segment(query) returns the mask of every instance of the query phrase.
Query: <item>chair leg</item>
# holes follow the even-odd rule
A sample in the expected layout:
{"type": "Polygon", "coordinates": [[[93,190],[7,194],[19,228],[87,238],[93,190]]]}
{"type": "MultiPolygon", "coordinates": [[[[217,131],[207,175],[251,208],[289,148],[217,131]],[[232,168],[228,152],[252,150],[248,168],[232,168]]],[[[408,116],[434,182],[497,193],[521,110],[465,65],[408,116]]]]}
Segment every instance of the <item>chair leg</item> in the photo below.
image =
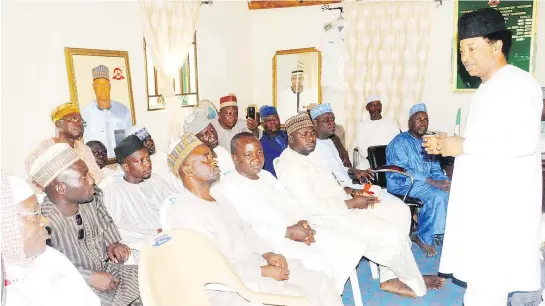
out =
{"type": "Polygon", "coordinates": [[[418,214],[417,208],[413,206],[410,207],[411,217],[411,223],[410,234],[414,232],[418,229],[418,222],[414,219],[417,218],[418,218],[417,212],[418,214]]]}
{"type": "Polygon", "coordinates": [[[372,275],[372,279],[378,279],[379,277],[378,264],[375,263],[371,261],[369,261],[371,273],[372,275]]]}
{"type": "Polygon", "coordinates": [[[353,297],[355,306],[363,306],[363,297],[361,294],[358,277],[357,274],[357,269],[358,268],[354,269],[350,276],[350,281],[352,289],[353,297]]]}

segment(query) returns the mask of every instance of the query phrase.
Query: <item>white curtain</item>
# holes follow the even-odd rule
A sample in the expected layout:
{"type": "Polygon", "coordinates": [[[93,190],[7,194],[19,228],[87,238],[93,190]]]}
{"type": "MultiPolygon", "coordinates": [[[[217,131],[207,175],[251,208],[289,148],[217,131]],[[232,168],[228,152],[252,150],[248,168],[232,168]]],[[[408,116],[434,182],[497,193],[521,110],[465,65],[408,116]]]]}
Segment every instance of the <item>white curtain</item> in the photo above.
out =
{"type": "Polygon", "coordinates": [[[174,94],[173,81],[175,77],[184,63],[192,43],[198,18],[201,1],[189,0],[141,0],[141,14],[144,27],[144,37],[152,60],[163,82],[157,85],[165,100],[169,114],[168,127],[168,139],[170,143],[176,140],[180,135],[180,123],[182,119],[182,111],[178,102],[174,94]]]}
{"type": "Polygon", "coordinates": [[[380,95],[383,106],[383,115],[393,117],[402,129],[406,129],[410,107],[421,100],[424,86],[424,72],[428,52],[431,17],[434,5],[432,0],[408,1],[376,1],[368,0],[360,1],[348,0],[343,2],[346,22],[346,39],[347,59],[345,67],[345,108],[347,115],[345,122],[347,149],[352,150],[355,146],[357,124],[359,120],[369,120],[368,114],[365,110],[366,96],[375,94],[380,95]]]}

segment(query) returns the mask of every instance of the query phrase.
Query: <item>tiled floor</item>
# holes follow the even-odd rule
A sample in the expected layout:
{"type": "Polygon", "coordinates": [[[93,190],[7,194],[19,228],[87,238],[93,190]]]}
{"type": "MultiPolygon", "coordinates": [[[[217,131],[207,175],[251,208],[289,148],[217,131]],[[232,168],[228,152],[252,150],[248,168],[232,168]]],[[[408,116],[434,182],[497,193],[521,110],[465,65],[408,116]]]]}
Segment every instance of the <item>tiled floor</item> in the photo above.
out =
{"type": "MultiPolygon", "coordinates": [[[[358,269],[358,276],[361,290],[363,297],[363,306],[370,306],[402,305],[409,306],[450,306],[452,305],[461,306],[463,300],[464,288],[452,283],[452,279],[447,279],[443,288],[437,291],[429,291],[424,297],[418,298],[406,298],[381,291],[379,287],[379,280],[372,280],[369,264],[366,260],[362,260],[358,269]]],[[[412,249],[419,267],[423,274],[437,274],[440,256],[440,247],[439,254],[433,258],[427,258],[417,245],[413,243],[412,249]]],[[[354,305],[350,281],[345,286],[343,297],[344,305],[354,305]]]]}

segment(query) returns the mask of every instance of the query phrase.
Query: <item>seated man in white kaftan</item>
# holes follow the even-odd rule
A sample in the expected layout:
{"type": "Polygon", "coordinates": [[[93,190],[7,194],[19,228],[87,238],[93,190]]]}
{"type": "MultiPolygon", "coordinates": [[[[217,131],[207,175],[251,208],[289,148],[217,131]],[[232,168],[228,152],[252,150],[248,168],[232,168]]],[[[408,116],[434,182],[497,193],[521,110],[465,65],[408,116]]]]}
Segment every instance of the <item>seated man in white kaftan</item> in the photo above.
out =
{"type": "Polygon", "coordinates": [[[41,215],[40,207],[32,187],[21,179],[7,174],[1,171],[1,197],[0,206],[1,228],[1,248],[3,281],[2,288],[2,306],[100,306],[100,300],[87,284],[80,273],[68,259],[58,251],[46,245],[46,241],[49,237],[46,228],[48,220],[41,215]]]}
{"type": "Polygon", "coordinates": [[[160,176],[153,173],[153,167],[149,152],[137,136],[131,135],[118,144],[114,150],[118,161],[124,173],[122,176],[114,176],[111,183],[103,188],[104,203],[118,228],[122,238],[122,242],[131,248],[134,260],[138,263],[140,249],[160,231],[160,222],[159,215],[161,205],[166,198],[179,192],[160,176]]]}
{"type": "Polygon", "coordinates": [[[166,181],[173,185],[176,180],[174,176],[172,176],[169,168],[167,164],[168,155],[164,152],[157,149],[154,141],[152,137],[145,127],[138,125],[136,125],[127,130],[127,136],[132,135],[137,136],[148,150],[150,159],[153,165],[152,174],[158,175],[166,181]]]}
{"type": "MultiPolygon", "coordinates": [[[[373,175],[372,171],[368,170],[361,170],[350,167],[346,167],[340,157],[336,146],[331,138],[334,134],[336,125],[335,118],[331,105],[328,103],[315,106],[311,109],[309,113],[315,127],[316,139],[315,153],[309,154],[309,158],[314,159],[318,165],[324,162],[328,170],[332,173],[345,189],[351,193],[364,187],[359,184],[353,184],[350,175],[353,175],[355,179],[361,182],[366,182],[372,179],[373,175]]],[[[380,191],[377,185],[376,191],[380,191]]]]}
{"type": "Polygon", "coordinates": [[[422,277],[411,251],[411,242],[408,235],[411,221],[410,213],[408,207],[400,201],[389,200],[391,196],[379,194],[382,199],[363,194],[361,190],[348,188],[344,189],[341,183],[323,161],[323,158],[314,158],[309,155],[320,153],[314,151],[316,144],[316,135],[313,123],[307,113],[301,113],[286,121],[289,148],[285,150],[277,160],[275,168],[279,180],[296,199],[299,207],[310,213],[312,218],[320,218],[326,226],[327,221],[341,231],[349,232],[359,236],[366,246],[364,256],[380,265],[381,289],[390,292],[410,297],[423,296],[427,289],[440,289],[445,281],[437,276],[428,276],[422,277]]]}
{"type": "Polygon", "coordinates": [[[366,111],[367,110],[370,116],[369,120],[362,120],[357,127],[357,133],[356,144],[359,150],[359,164],[358,169],[368,169],[370,166],[368,158],[368,148],[372,146],[388,145],[392,139],[400,133],[400,129],[396,121],[388,117],[382,116],[382,104],[379,97],[375,95],[371,95],[367,97],[366,111]]]}
{"type": "MultiPolygon", "coordinates": [[[[167,230],[180,228],[194,230],[209,238],[229,261],[246,286],[254,290],[271,293],[305,296],[311,301],[312,305],[335,306],[342,306],[341,298],[335,291],[330,279],[320,272],[305,269],[297,260],[287,259],[283,256],[270,251],[274,250],[257,236],[251,227],[240,219],[229,201],[221,197],[215,198],[209,193],[213,183],[220,179],[220,171],[209,147],[205,145],[192,134],[186,133],[169,156],[169,167],[180,176],[186,191],[165,201],[161,210],[161,222],[163,229],[167,230]]],[[[235,293],[206,291],[212,305],[248,305],[248,302],[235,293]]]]}
{"type": "Polygon", "coordinates": [[[235,136],[232,141],[232,155],[236,170],[222,177],[218,185],[214,186],[212,190],[213,195],[220,194],[226,197],[233,205],[242,219],[250,224],[259,236],[272,246],[275,252],[279,252],[289,257],[301,260],[307,268],[323,272],[331,277],[339,295],[343,292],[344,286],[351,273],[359,263],[365,249],[365,244],[354,234],[338,231],[333,227],[321,226],[319,218],[313,218],[310,213],[303,210],[294,198],[271,173],[262,169],[265,158],[262,145],[254,136],[248,133],[242,133],[235,136]],[[315,233],[319,238],[316,243],[313,238],[315,233]]]}
{"type": "MultiPolygon", "coordinates": [[[[409,196],[421,199],[424,204],[418,215],[418,230],[413,239],[429,257],[438,254],[433,241],[436,234],[444,234],[450,186],[450,180],[441,168],[438,155],[430,155],[422,148],[423,135],[427,132],[429,120],[425,104],[421,103],[412,107],[409,114],[409,130],[396,136],[387,147],[386,153],[387,165],[391,165],[401,167],[414,177],[414,183],[409,192],[409,196]]],[[[407,177],[393,173],[386,173],[388,191],[394,194],[405,194],[409,188],[411,183],[407,177]]]]}

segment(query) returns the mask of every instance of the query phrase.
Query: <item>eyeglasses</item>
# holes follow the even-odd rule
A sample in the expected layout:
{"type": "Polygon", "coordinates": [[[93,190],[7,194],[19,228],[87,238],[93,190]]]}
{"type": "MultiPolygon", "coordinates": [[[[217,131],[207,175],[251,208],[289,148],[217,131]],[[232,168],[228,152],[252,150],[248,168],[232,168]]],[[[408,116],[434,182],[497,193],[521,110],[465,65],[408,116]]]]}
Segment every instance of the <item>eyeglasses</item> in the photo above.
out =
{"type": "Polygon", "coordinates": [[[17,213],[21,216],[30,221],[36,222],[40,222],[40,224],[46,225],[48,224],[48,220],[42,214],[40,210],[32,212],[25,212],[17,213]]]}
{"type": "Polygon", "coordinates": [[[315,121],[320,122],[329,123],[333,123],[335,122],[335,118],[327,118],[323,119],[318,119],[315,121]]]}
{"type": "MultiPolygon", "coordinates": [[[[83,221],[81,216],[79,213],[75,215],[76,224],[79,226],[81,226],[83,225],[83,221]]],[[[78,240],[80,240],[84,239],[85,235],[84,229],[82,228],[80,228],[77,233],[78,233],[78,240]]]]}
{"type": "Polygon", "coordinates": [[[59,119],[63,121],[68,121],[74,123],[78,123],[82,124],[82,126],[86,127],[87,124],[85,120],[77,118],[61,118],[63,119],[59,119]]]}

